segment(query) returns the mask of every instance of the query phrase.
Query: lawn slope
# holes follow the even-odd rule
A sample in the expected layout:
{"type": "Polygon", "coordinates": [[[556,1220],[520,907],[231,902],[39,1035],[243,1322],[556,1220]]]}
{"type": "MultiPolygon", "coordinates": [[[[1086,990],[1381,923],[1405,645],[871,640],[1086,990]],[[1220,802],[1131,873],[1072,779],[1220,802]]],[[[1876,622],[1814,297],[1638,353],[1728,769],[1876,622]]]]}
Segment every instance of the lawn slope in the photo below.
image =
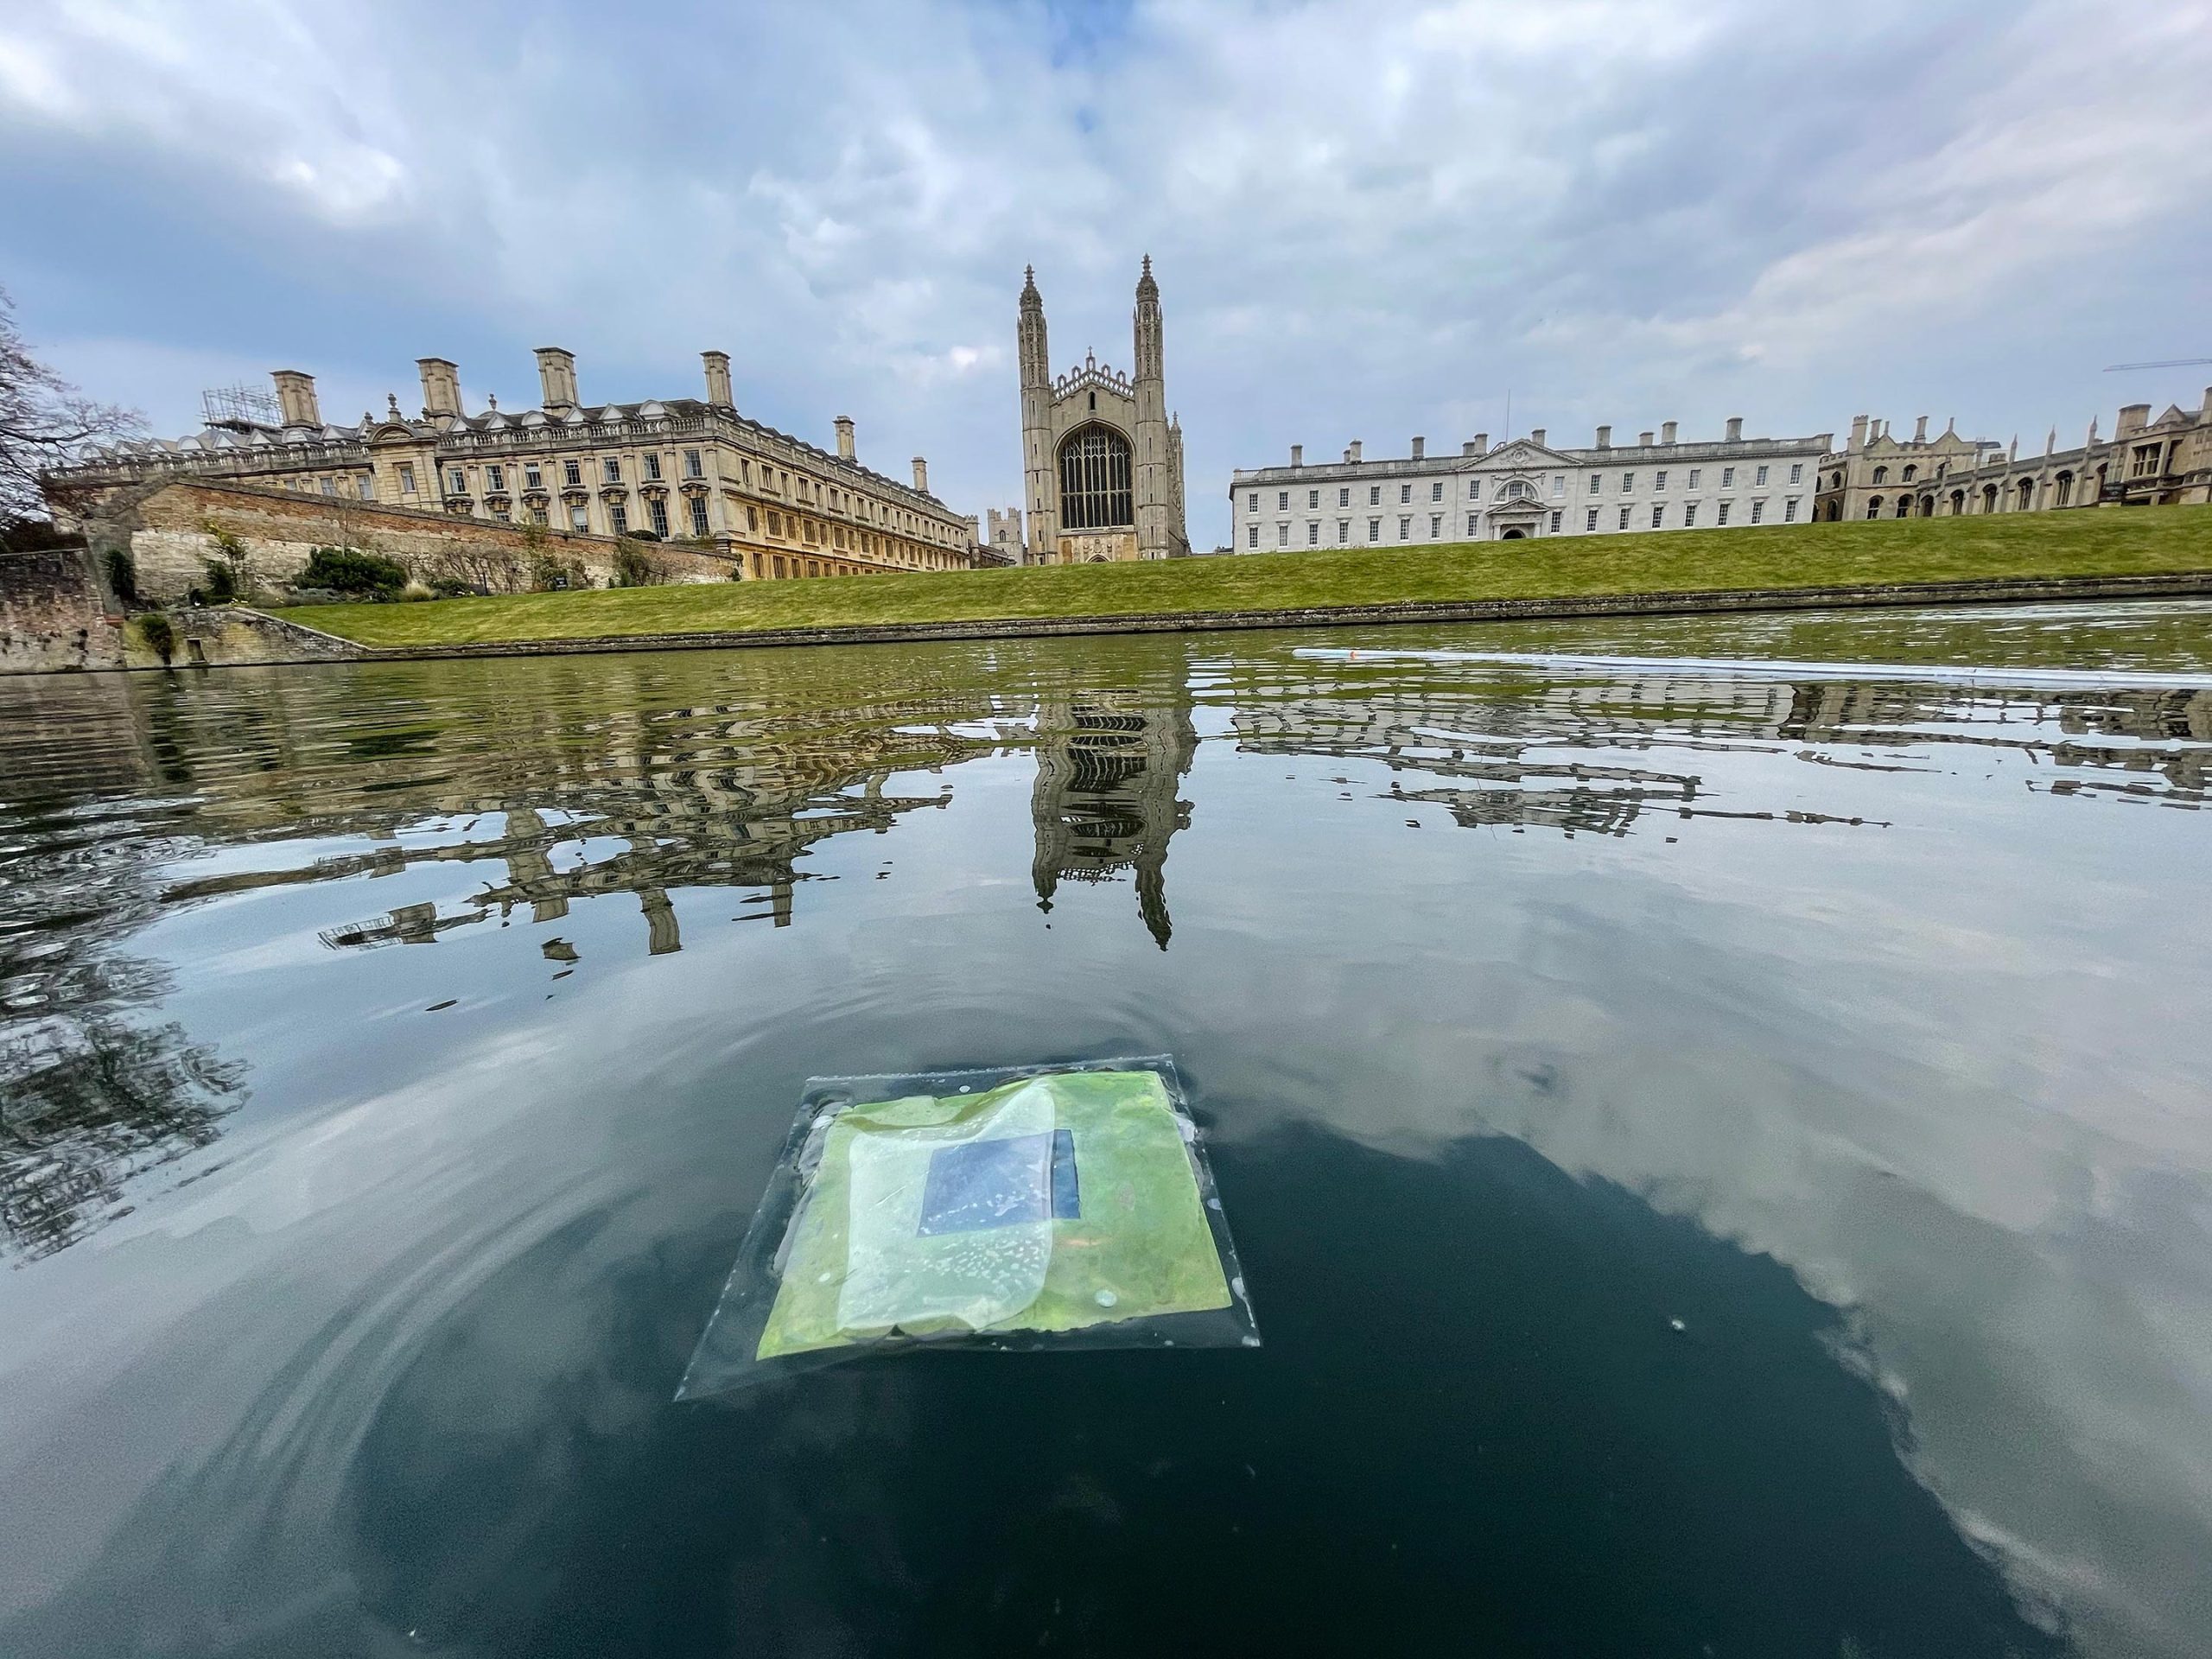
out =
{"type": "Polygon", "coordinates": [[[399,604],[300,607],[277,613],[368,645],[404,646],[953,621],[1262,612],[1357,605],[1953,582],[2005,578],[2136,575],[2212,569],[2212,508],[2088,511],[1837,524],[1782,525],[1223,557],[1157,563],[594,590],[399,604]]]}

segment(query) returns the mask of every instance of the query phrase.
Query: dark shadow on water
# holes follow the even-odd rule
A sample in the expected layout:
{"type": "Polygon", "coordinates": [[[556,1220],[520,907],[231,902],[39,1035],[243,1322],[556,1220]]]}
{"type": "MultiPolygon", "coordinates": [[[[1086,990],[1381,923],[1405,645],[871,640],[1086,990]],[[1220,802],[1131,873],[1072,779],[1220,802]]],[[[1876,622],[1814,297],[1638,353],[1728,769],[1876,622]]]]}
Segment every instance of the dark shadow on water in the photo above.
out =
{"type": "Polygon", "coordinates": [[[598,1266],[591,1227],[549,1239],[454,1313],[380,1401],[352,1471],[353,1580],[385,1624],[472,1654],[1103,1651],[1177,1650],[1902,1656],[2041,1655],[2066,1649],[2016,1609],[2001,1579],[1901,1463],[1882,1396],[1834,1355],[1843,1324],[1771,1260],[1747,1255],[1612,1185],[1574,1181],[1516,1141],[1475,1139],[1417,1163],[1302,1130],[1219,1159],[1268,1343],[1257,1354],[909,1357],[812,1376],[715,1409],[663,1403],[725,1265],[728,1238],[598,1266]],[[512,1375],[519,1349],[481,1333],[537,1320],[574,1334],[576,1298],[589,1299],[596,1352],[540,1352],[537,1374],[512,1375]]]}

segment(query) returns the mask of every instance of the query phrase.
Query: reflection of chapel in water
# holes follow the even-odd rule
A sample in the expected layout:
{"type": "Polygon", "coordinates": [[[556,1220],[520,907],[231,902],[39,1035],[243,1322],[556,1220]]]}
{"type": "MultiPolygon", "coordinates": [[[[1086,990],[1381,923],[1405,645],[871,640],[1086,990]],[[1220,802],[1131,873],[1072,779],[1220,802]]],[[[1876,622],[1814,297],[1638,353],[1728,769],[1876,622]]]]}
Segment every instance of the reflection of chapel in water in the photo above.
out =
{"type": "Polygon", "coordinates": [[[1032,874],[1041,909],[1049,912],[1059,881],[1106,882],[1133,868],[1141,915],[1160,948],[1166,949],[1172,928],[1165,897],[1164,872],[1170,836],[1190,824],[1191,803],[1178,798],[1178,785],[1192,763],[1197,740],[1187,702],[1167,708],[1139,706],[1137,700],[1093,694],[1075,700],[1042,702],[1037,713],[1037,772],[1031,805],[1036,841],[1032,874]]]}

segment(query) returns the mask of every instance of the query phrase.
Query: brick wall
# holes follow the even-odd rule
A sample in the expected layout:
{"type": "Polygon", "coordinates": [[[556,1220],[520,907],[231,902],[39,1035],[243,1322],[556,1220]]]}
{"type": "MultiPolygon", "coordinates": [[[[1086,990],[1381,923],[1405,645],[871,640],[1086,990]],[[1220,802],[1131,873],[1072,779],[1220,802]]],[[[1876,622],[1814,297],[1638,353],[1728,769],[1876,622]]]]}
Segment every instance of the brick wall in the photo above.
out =
{"type": "Polygon", "coordinates": [[[51,671],[60,670],[112,668],[122,665],[124,649],[120,614],[110,609],[85,549],[65,548],[0,554],[0,672],[51,671]]]}
{"type": "MultiPolygon", "coordinates": [[[[125,545],[132,554],[140,594],[149,603],[173,603],[208,583],[207,563],[220,551],[215,531],[234,537],[244,548],[244,575],[253,591],[282,588],[295,582],[317,546],[345,545],[392,558],[425,583],[445,575],[494,591],[521,591],[531,586],[532,543],[521,528],[496,520],[469,518],[215,480],[174,480],[117,491],[84,518],[85,530],[95,552],[125,545]]],[[[572,582],[602,587],[614,583],[618,543],[610,538],[548,530],[537,553],[569,569],[572,582]]],[[[726,581],[733,568],[731,560],[683,548],[641,543],[667,582],[726,581]]]]}

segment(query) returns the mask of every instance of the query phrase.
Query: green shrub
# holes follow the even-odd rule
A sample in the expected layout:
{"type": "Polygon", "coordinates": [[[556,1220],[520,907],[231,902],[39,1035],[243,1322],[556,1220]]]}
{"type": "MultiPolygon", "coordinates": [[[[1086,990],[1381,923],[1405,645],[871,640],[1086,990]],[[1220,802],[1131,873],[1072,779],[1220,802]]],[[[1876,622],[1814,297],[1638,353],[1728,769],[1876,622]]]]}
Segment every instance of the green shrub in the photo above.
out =
{"type": "Polygon", "coordinates": [[[136,583],[135,561],[128,548],[116,547],[109,550],[104,556],[103,563],[109,586],[118,600],[126,605],[136,601],[138,596],[136,583]]]}
{"type": "Polygon", "coordinates": [[[343,594],[383,598],[396,596],[408,583],[408,575],[402,564],[387,557],[349,549],[319,547],[314,550],[296,585],[327,589],[343,594]]]}
{"type": "Polygon", "coordinates": [[[619,542],[614,561],[617,587],[637,588],[658,584],[663,578],[659,564],[642,546],[628,539],[619,542]]]}
{"type": "Polygon", "coordinates": [[[172,661],[176,644],[175,631],[169,619],[162,612],[154,612],[140,616],[136,624],[143,642],[167,664],[172,661]]]}

